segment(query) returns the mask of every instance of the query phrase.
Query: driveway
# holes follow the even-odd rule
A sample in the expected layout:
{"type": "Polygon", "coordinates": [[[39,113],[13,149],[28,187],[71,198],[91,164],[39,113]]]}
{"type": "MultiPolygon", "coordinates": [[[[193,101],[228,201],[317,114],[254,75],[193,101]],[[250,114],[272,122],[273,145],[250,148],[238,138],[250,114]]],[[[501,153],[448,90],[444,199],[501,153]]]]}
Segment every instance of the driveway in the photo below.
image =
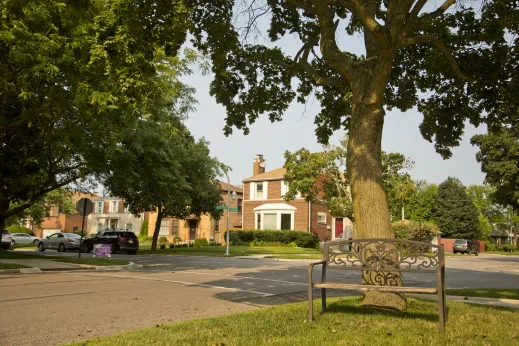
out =
{"type": "MultiPolygon", "coordinates": [[[[278,261],[270,259],[249,259],[210,257],[145,255],[141,256],[116,255],[115,257],[128,259],[144,266],[137,270],[119,271],[0,275],[0,345],[51,345],[109,335],[142,327],[234,313],[271,305],[306,300],[307,263],[297,261],[278,261]]],[[[447,257],[447,287],[498,288],[519,288],[519,256],[504,256],[480,255],[447,257]]],[[[417,275],[413,273],[405,277],[406,285],[434,286],[434,275],[417,275]]],[[[353,283],[360,282],[359,274],[332,268],[329,273],[336,280],[353,283]]],[[[78,256],[72,253],[66,253],[61,256],[78,256]]]]}

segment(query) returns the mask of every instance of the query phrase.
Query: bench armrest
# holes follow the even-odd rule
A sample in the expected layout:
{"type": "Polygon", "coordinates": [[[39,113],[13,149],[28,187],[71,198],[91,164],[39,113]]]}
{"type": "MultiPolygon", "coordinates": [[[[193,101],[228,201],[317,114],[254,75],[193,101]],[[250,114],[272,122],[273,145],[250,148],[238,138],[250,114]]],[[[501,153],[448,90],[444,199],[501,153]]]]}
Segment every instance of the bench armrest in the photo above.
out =
{"type": "Polygon", "coordinates": [[[323,265],[323,282],[324,280],[324,275],[325,277],[324,270],[325,272],[326,261],[324,260],[321,261],[312,263],[309,264],[308,271],[308,280],[309,286],[311,286],[313,285],[313,281],[312,276],[314,266],[319,265],[323,265]]]}

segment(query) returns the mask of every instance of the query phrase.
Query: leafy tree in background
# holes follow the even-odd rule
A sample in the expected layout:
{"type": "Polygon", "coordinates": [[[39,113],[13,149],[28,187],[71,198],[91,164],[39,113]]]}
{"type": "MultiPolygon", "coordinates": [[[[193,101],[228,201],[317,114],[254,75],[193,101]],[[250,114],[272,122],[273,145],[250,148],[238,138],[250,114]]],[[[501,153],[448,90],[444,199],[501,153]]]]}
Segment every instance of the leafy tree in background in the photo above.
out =
{"type": "Polygon", "coordinates": [[[431,184],[424,180],[414,181],[416,193],[410,197],[408,205],[408,213],[410,220],[418,222],[435,222],[436,203],[436,199],[438,191],[438,186],[435,184],[431,184]]]}
{"type": "Polygon", "coordinates": [[[16,225],[25,220],[30,221],[33,228],[40,228],[44,218],[49,217],[52,208],[57,208],[60,213],[67,215],[72,214],[76,212],[74,203],[72,201],[72,192],[64,189],[58,189],[49,192],[38,201],[23,211],[17,214],[12,216],[6,220],[6,226],[16,225]]]}
{"type": "Polygon", "coordinates": [[[145,121],[141,121],[137,128],[127,131],[117,151],[113,156],[108,164],[110,173],[103,177],[106,189],[113,195],[123,198],[128,205],[131,212],[136,215],[145,212],[157,212],[157,218],[152,241],[152,251],[156,249],[162,219],[169,217],[184,219],[190,215],[210,214],[214,219],[219,219],[222,212],[215,209],[221,199],[220,186],[216,179],[220,172],[221,164],[209,155],[208,143],[203,140],[195,141],[186,128],[179,121],[175,126],[145,121]]]}
{"type": "Polygon", "coordinates": [[[166,52],[176,51],[184,41],[187,23],[182,21],[182,9],[175,1],[161,4],[161,14],[153,4],[128,0],[86,1],[37,0],[33,1],[5,0],[0,7],[0,142],[0,230],[5,226],[5,220],[40,202],[49,192],[85,179],[89,174],[107,169],[105,163],[120,140],[124,129],[133,127],[138,119],[155,119],[160,117],[157,108],[182,107],[181,94],[188,98],[191,92],[177,80],[183,69],[175,58],[167,57],[166,52]],[[163,27],[149,25],[151,19],[160,21],[163,27]]]}
{"type": "Polygon", "coordinates": [[[516,111],[517,119],[508,126],[504,125],[491,127],[488,134],[477,135],[472,138],[472,143],[478,145],[480,150],[476,155],[477,160],[481,163],[482,170],[486,175],[486,182],[491,185],[495,186],[495,191],[493,191],[493,199],[505,207],[509,205],[517,211],[519,211],[519,117],[517,113],[519,110],[519,105],[516,111]]]}
{"type": "Polygon", "coordinates": [[[436,200],[436,222],[444,238],[480,239],[481,233],[478,216],[478,211],[471,198],[467,193],[465,188],[459,179],[450,177],[439,185],[436,200]]]}
{"type": "Polygon", "coordinates": [[[300,194],[305,196],[305,200],[323,204],[328,207],[332,215],[349,217],[351,219],[353,216],[353,209],[348,181],[347,181],[343,172],[345,168],[346,158],[346,140],[342,140],[340,146],[326,146],[322,152],[317,152],[313,153],[304,148],[292,153],[288,151],[285,152],[285,162],[284,166],[287,170],[284,176],[284,181],[288,184],[289,188],[283,198],[288,201],[295,199],[296,195],[300,194]]]}

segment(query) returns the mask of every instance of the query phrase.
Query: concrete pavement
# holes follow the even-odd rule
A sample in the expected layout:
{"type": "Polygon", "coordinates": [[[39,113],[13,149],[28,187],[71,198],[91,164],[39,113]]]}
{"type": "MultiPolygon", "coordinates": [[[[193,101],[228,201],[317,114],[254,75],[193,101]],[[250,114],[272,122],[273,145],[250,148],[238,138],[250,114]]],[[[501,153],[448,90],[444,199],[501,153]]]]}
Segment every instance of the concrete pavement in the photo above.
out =
{"type": "MultiPolygon", "coordinates": [[[[140,256],[116,255],[115,258],[127,259],[143,265],[141,269],[112,272],[92,272],[48,273],[37,275],[0,275],[0,312],[9,311],[0,315],[0,345],[54,345],[66,342],[114,334],[147,326],[226,314],[249,310],[259,307],[306,300],[308,263],[297,261],[286,262],[269,259],[178,256],[140,256]]],[[[519,256],[455,256],[447,258],[447,287],[500,288],[519,288],[519,256]]],[[[434,286],[435,275],[411,274],[404,277],[406,284],[423,287],[434,286]]],[[[329,273],[334,280],[352,283],[360,283],[360,274],[336,269],[331,269],[329,273]]],[[[65,257],[77,255],[72,253],[64,253],[65,257]]],[[[339,290],[331,294],[345,294],[339,290]]]]}

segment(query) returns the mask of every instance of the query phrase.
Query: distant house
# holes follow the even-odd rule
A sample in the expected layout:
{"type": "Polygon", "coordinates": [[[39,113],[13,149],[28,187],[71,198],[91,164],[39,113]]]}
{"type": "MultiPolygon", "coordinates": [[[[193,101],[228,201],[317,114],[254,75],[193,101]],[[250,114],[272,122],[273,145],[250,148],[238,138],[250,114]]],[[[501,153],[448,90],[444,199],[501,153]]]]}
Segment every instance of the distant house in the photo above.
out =
{"type": "MultiPolygon", "coordinates": [[[[219,220],[212,219],[209,215],[201,215],[199,218],[193,215],[188,217],[184,220],[173,218],[164,218],[161,222],[159,237],[164,236],[171,240],[176,237],[180,237],[181,241],[186,242],[192,241],[197,238],[202,238],[219,243],[223,243],[223,234],[225,233],[227,225],[226,223],[228,210],[224,210],[223,214],[219,220]]],[[[234,190],[237,195],[237,199],[231,202],[230,207],[238,210],[239,212],[231,211],[229,216],[231,229],[240,229],[242,225],[242,215],[241,213],[243,201],[243,190],[241,187],[230,185],[231,194],[234,190]]],[[[157,219],[157,213],[145,213],[145,219],[148,220],[148,235],[153,236],[157,219]]],[[[223,201],[222,205],[227,205],[227,195],[229,187],[227,183],[220,181],[221,193],[223,201]]]]}
{"type": "Polygon", "coordinates": [[[144,218],[143,215],[135,216],[128,211],[123,199],[115,197],[98,197],[92,199],[93,205],[93,212],[88,217],[88,234],[96,233],[102,229],[113,228],[125,229],[133,232],[139,235],[144,218]]]}
{"type": "Polygon", "coordinates": [[[266,163],[262,155],[257,155],[253,160],[253,175],[242,180],[244,192],[243,211],[243,229],[272,230],[292,230],[312,232],[318,235],[320,239],[326,240],[352,237],[352,224],[348,218],[338,215],[332,215],[326,206],[318,203],[307,202],[302,196],[297,196],[295,200],[287,202],[282,197],[288,190],[288,184],[283,180],[286,172],[286,168],[278,168],[271,171],[265,171],[266,163]]]}
{"type": "MultiPolygon", "coordinates": [[[[27,227],[31,229],[36,237],[45,237],[58,232],[62,232],[71,233],[81,229],[82,221],[82,217],[77,213],[66,215],[60,212],[59,207],[51,206],[48,217],[44,218],[40,227],[36,228],[29,221],[27,227]]],[[[100,197],[96,195],[88,193],[84,193],[73,191],[71,197],[73,205],[82,198],[87,198],[94,199],[100,197]]],[[[85,229],[87,228],[89,220],[85,219],[85,229]]]]}

